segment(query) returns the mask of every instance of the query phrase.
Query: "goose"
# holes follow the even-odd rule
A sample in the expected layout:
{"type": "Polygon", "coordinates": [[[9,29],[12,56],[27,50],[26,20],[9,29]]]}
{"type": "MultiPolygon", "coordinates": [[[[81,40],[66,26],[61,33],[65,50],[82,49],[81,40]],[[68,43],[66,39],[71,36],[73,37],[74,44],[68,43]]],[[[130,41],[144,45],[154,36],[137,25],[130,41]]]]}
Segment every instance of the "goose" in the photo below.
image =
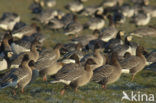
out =
{"type": "Polygon", "coordinates": [[[74,15],[72,13],[68,13],[66,14],[62,17],[61,22],[63,22],[64,26],[65,27],[73,21],[74,15]]]}
{"type": "Polygon", "coordinates": [[[103,3],[103,7],[112,7],[116,5],[117,4],[117,0],[105,0],[103,3]]]}
{"type": "Polygon", "coordinates": [[[94,15],[96,15],[94,17],[90,18],[88,22],[87,21],[86,25],[90,30],[99,30],[103,28],[105,24],[103,13],[100,11],[96,11],[94,15]]]}
{"type": "Polygon", "coordinates": [[[20,16],[19,16],[15,13],[5,12],[7,13],[4,13],[0,20],[0,28],[4,30],[8,30],[12,31],[16,23],[20,21],[20,16]]]}
{"type": "Polygon", "coordinates": [[[56,18],[55,18],[51,20],[50,20],[48,24],[48,28],[52,29],[53,30],[58,30],[63,28],[64,27],[64,23],[60,20],[56,18]]]}
{"type": "Polygon", "coordinates": [[[42,34],[38,33],[35,33],[30,36],[24,36],[22,39],[14,41],[15,42],[11,43],[11,47],[14,54],[14,55],[18,55],[24,52],[29,52],[30,51],[32,42],[36,39],[38,41],[40,41],[38,42],[42,45],[45,39],[45,38],[42,34]]]}
{"type": "Polygon", "coordinates": [[[126,19],[125,17],[120,10],[115,10],[115,12],[113,14],[113,19],[116,25],[117,24],[121,24],[125,23],[126,19]]]}
{"type": "Polygon", "coordinates": [[[135,14],[133,18],[134,23],[138,26],[144,26],[148,24],[150,22],[151,18],[150,14],[148,13],[141,12],[136,14],[135,14]]]}
{"type": "Polygon", "coordinates": [[[43,6],[41,7],[46,7],[51,8],[55,6],[56,4],[56,0],[44,0],[39,3],[43,6]]]}
{"type": "Polygon", "coordinates": [[[152,17],[156,17],[156,7],[154,6],[150,6],[152,5],[148,6],[143,6],[142,10],[143,8],[143,12],[144,10],[147,14],[148,12],[151,16],[152,17]]]}
{"type": "Polygon", "coordinates": [[[138,46],[134,43],[129,42],[132,40],[132,36],[126,36],[125,39],[125,44],[116,46],[117,47],[112,48],[113,53],[114,52],[117,52],[118,54],[118,56],[124,56],[125,53],[128,52],[132,55],[135,55],[136,51],[135,53],[136,49],[136,46],[138,46]]]}
{"type": "Polygon", "coordinates": [[[83,26],[79,23],[77,19],[78,19],[77,16],[74,16],[73,19],[73,21],[67,25],[64,29],[65,35],[68,35],[66,36],[71,35],[76,35],[77,37],[77,34],[81,32],[83,30],[83,26]]]}
{"type": "Polygon", "coordinates": [[[10,68],[18,68],[21,62],[23,57],[25,54],[29,55],[30,60],[34,60],[32,61],[37,62],[38,58],[39,58],[39,54],[37,50],[37,46],[40,46],[40,43],[36,40],[34,40],[31,45],[31,47],[30,52],[25,52],[20,54],[13,60],[12,60],[10,68]]]}
{"type": "Polygon", "coordinates": [[[147,63],[145,56],[141,53],[145,50],[144,49],[142,46],[138,46],[136,52],[136,56],[131,56],[120,62],[120,64],[123,70],[124,69],[129,69],[131,74],[132,74],[132,82],[134,79],[135,75],[143,69],[144,69],[145,65],[146,67],[146,61],[147,63]]]}
{"type": "MultiPolygon", "coordinates": [[[[57,63],[57,61],[60,57],[60,49],[62,46],[63,45],[59,43],[57,44],[56,44],[53,50],[49,49],[42,50],[41,52],[38,60],[35,64],[36,69],[39,70],[40,74],[42,74],[42,71],[49,69],[47,70],[51,70],[51,67],[53,71],[53,65],[55,65],[55,67],[59,66],[57,67],[62,66],[58,64],[62,64],[61,63],[57,63]]],[[[45,81],[47,80],[46,75],[43,76],[43,77],[44,82],[45,81]]],[[[55,69],[54,67],[54,70],[57,70],[54,72],[58,72],[56,71],[58,70],[62,67],[55,69]]]]}
{"type": "Polygon", "coordinates": [[[108,42],[110,39],[115,38],[118,32],[118,31],[115,27],[113,20],[113,17],[110,15],[108,15],[109,23],[109,27],[103,28],[102,31],[101,36],[101,40],[105,41],[103,42],[108,42]]]}
{"type": "Polygon", "coordinates": [[[66,5],[66,8],[73,12],[80,12],[84,7],[81,0],[75,0],[66,5]]]}
{"type": "Polygon", "coordinates": [[[72,59],[70,58],[74,55],[77,55],[80,61],[83,57],[84,55],[84,53],[82,51],[83,46],[81,45],[83,44],[80,43],[76,44],[75,49],[76,50],[69,51],[65,54],[64,55],[62,58],[61,60],[60,58],[60,61],[67,64],[67,63],[74,62],[74,63],[76,62],[72,59]]]}
{"type": "Polygon", "coordinates": [[[102,85],[103,86],[101,87],[106,89],[107,84],[111,84],[117,81],[120,77],[122,72],[122,68],[121,68],[120,64],[117,59],[117,53],[112,53],[111,58],[111,64],[107,64],[99,67],[93,71],[93,75],[92,80],[93,81],[102,85]]]}
{"type": "Polygon", "coordinates": [[[41,5],[40,4],[40,0],[36,1],[38,2],[34,1],[33,2],[29,7],[29,9],[33,12],[31,13],[37,14],[41,13],[42,9],[43,9],[41,5]]]}
{"type": "Polygon", "coordinates": [[[156,62],[156,52],[155,51],[149,52],[151,53],[146,52],[145,58],[146,57],[147,62],[151,63],[149,64],[156,62]]]}
{"type": "Polygon", "coordinates": [[[91,16],[97,11],[103,12],[103,7],[102,7],[99,5],[91,5],[86,7],[82,10],[81,15],[86,16],[91,16]]]}
{"type": "Polygon", "coordinates": [[[156,37],[156,28],[152,26],[148,26],[150,27],[141,27],[137,29],[130,33],[130,35],[134,36],[141,37],[141,38],[145,36],[156,37]]]}
{"type": "Polygon", "coordinates": [[[119,45],[120,45],[124,44],[121,38],[121,36],[124,36],[124,31],[121,30],[117,33],[116,38],[111,39],[106,43],[105,47],[105,51],[109,51],[109,49],[111,49],[119,45]]]}
{"type": "Polygon", "coordinates": [[[40,28],[37,26],[35,25],[37,24],[31,24],[31,26],[26,25],[28,26],[24,26],[20,28],[19,29],[12,32],[12,34],[13,38],[22,39],[24,35],[25,36],[30,36],[35,33],[38,32],[39,32],[40,28]]]}
{"type": "Polygon", "coordinates": [[[85,46],[92,40],[98,39],[99,35],[100,35],[100,31],[98,30],[94,30],[92,33],[92,35],[83,35],[76,38],[71,39],[72,42],[76,44],[79,43],[81,43],[83,47],[84,46],[85,46]]]}
{"type": "MultiPolygon", "coordinates": [[[[67,85],[68,86],[70,86],[76,89],[74,90],[77,91],[77,88],[85,85],[91,80],[93,74],[93,70],[91,66],[92,65],[96,64],[95,63],[95,61],[91,59],[88,59],[84,65],[83,65],[79,62],[75,63],[77,64],[72,63],[64,65],[62,69],[59,71],[58,72],[55,76],[55,80],[50,82],[53,83],[57,83],[61,82],[67,85]]],[[[61,91],[61,95],[63,95],[65,91],[66,87],[65,85],[65,88],[61,91]]]]}
{"type": "Polygon", "coordinates": [[[101,54],[101,49],[99,44],[98,43],[96,44],[95,45],[93,53],[89,54],[87,54],[79,61],[81,62],[85,62],[88,58],[92,58],[96,63],[96,65],[93,65],[93,69],[97,69],[96,68],[101,66],[106,63],[106,58],[102,56],[104,55],[101,54]]]}
{"type": "Polygon", "coordinates": [[[23,60],[22,58],[22,62],[19,68],[14,69],[10,70],[6,75],[5,74],[1,81],[0,86],[1,89],[8,87],[10,87],[21,88],[21,92],[24,93],[24,89],[26,85],[30,82],[32,75],[32,71],[28,64],[30,60],[29,61],[29,57],[28,55],[24,55],[23,60]]]}
{"type": "Polygon", "coordinates": [[[123,15],[124,16],[129,18],[133,16],[134,14],[134,8],[132,7],[128,4],[124,4],[121,8],[121,11],[123,15]]]}
{"type": "Polygon", "coordinates": [[[39,22],[45,25],[48,24],[50,20],[54,18],[56,15],[57,17],[57,10],[49,9],[43,9],[45,10],[41,10],[43,11],[37,16],[33,18],[32,19],[32,20],[36,20],[41,21],[39,22]]]}

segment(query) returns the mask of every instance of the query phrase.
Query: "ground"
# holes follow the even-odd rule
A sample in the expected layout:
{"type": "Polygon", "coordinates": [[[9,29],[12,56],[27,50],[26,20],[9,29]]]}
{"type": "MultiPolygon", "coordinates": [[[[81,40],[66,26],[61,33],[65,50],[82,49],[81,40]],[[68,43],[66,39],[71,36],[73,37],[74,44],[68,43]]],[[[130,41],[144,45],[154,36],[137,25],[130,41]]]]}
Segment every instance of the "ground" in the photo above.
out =
{"type": "MultiPolygon", "coordinates": [[[[100,85],[97,84],[92,82],[85,86],[80,88],[77,92],[73,92],[75,91],[71,89],[66,90],[64,97],[60,95],[60,91],[63,87],[63,85],[61,84],[51,84],[44,82],[43,82],[41,78],[39,78],[33,83],[29,85],[25,88],[25,90],[24,94],[19,93],[18,91],[16,96],[12,96],[11,88],[7,88],[2,90],[0,90],[0,103],[131,103],[131,102],[125,100],[121,102],[122,94],[123,96],[122,92],[124,91],[128,94],[129,94],[133,91],[135,91],[135,93],[141,92],[141,94],[154,94],[156,97],[156,73],[151,71],[145,70],[144,70],[138,74],[133,82],[130,81],[131,77],[131,75],[123,74],[119,80],[115,83],[111,85],[108,85],[108,87],[106,90],[102,89],[100,85]]],[[[3,12],[14,12],[18,13],[21,17],[21,20],[27,23],[27,24],[31,24],[32,23],[31,19],[34,15],[31,14],[31,11],[28,10],[29,5],[32,3],[32,0],[0,0],[0,16],[1,16],[3,12]]],[[[48,37],[44,45],[46,47],[51,47],[58,42],[66,42],[67,38],[68,37],[64,36],[62,31],[60,32],[52,31],[45,29],[42,28],[42,33],[48,37]]],[[[156,49],[156,38],[148,37],[144,37],[146,38],[134,38],[134,41],[142,45],[149,51],[156,49]]],[[[127,22],[121,26],[118,26],[119,29],[124,30],[128,33],[136,29],[135,25],[134,25],[127,22]]],[[[68,12],[63,8],[64,6],[63,5],[72,0],[57,0],[57,6],[54,8],[60,9],[66,12],[68,12]]],[[[103,0],[89,0],[85,5],[97,4],[103,0]]],[[[156,18],[151,20],[150,25],[156,26],[156,18]]],[[[83,35],[91,33],[92,32],[87,30],[81,33],[83,35]]],[[[156,7],[156,2],[155,0],[151,0],[151,5],[155,5],[156,7]]],[[[86,18],[80,17],[81,22],[84,23],[86,20],[86,18]]],[[[147,102],[139,102],[142,103],[149,103],[147,102]]]]}

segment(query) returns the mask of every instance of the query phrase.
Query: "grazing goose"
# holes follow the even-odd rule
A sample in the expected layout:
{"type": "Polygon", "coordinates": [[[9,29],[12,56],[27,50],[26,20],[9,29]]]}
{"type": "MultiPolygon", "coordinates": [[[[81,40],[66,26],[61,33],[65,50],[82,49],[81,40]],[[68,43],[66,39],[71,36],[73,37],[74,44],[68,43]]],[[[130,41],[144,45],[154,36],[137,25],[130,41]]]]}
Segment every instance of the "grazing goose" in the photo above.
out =
{"type": "Polygon", "coordinates": [[[16,23],[20,21],[20,17],[15,13],[11,13],[7,12],[6,13],[5,12],[0,20],[0,28],[6,30],[11,30],[9,31],[13,30],[14,27],[16,23]]]}
{"type": "Polygon", "coordinates": [[[132,74],[132,80],[134,80],[135,75],[143,69],[146,65],[146,59],[142,53],[144,50],[145,49],[141,46],[138,46],[136,52],[136,56],[131,56],[120,62],[122,68],[125,69],[129,69],[131,74],[132,74]]]}
{"type": "Polygon", "coordinates": [[[101,39],[102,40],[105,42],[108,42],[110,39],[115,38],[118,32],[118,31],[115,27],[113,19],[114,18],[110,15],[108,15],[109,23],[109,27],[107,27],[103,29],[102,28],[101,39]]]}
{"type": "Polygon", "coordinates": [[[94,5],[86,7],[82,10],[81,15],[86,16],[92,16],[96,11],[100,11],[103,12],[103,7],[102,7],[98,5],[94,6],[96,5],[94,5]]]}
{"type": "MultiPolygon", "coordinates": [[[[62,46],[63,45],[59,43],[57,44],[56,45],[53,50],[49,49],[46,49],[42,51],[41,52],[38,60],[35,64],[36,69],[40,71],[40,74],[42,74],[42,71],[47,70],[54,70],[55,73],[54,74],[62,67],[60,67],[59,66],[62,66],[60,64],[62,63],[57,63],[57,61],[60,57],[60,49],[62,46]],[[58,66],[59,67],[60,68],[54,68],[58,66]],[[53,66],[54,64],[56,66],[54,67],[53,66]]],[[[44,82],[45,81],[47,80],[46,75],[43,76],[43,77],[44,82]]]]}
{"type": "Polygon", "coordinates": [[[94,15],[96,15],[94,17],[90,18],[86,25],[90,30],[99,30],[103,28],[105,24],[103,13],[104,12],[98,11],[96,11],[94,15]]]}
{"type": "Polygon", "coordinates": [[[79,43],[83,44],[82,45],[82,46],[86,46],[89,42],[89,41],[93,40],[98,39],[99,35],[100,35],[100,31],[98,30],[94,30],[92,34],[93,35],[83,35],[76,38],[73,38],[71,41],[76,44],[79,43]]]}
{"type": "Polygon", "coordinates": [[[24,87],[30,82],[32,75],[32,71],[28,64],[29,64],[29,57],[28,55],[24,55],[22,61],[22,62],[19,68],[10,70],[8,73],[5,74],[0,83],[0,87],[1,89],[3,88],[10,87],[21,88],[21,92],[24,93],[24,87]]]}
{"type": "Polygon", "coordinates": [[[140,12],[140,13],[135,14],[133,18],[133,22],[138,26],[144,26],[148,24],[150,22],[151,18],[151,17],[149,13],[140,12]]]}
{"type": "Polygon", "coordinates": [[[77,34],[81,32],[83,30],[83,26],[78,22],[78,20],[77,16],[74,16],[73,19],[73,21],[67,25],[64,29],[65,33],[65,35],[76,35],[77,37],[77,34]]]}
{"type": "Polygon", "coordinates": [[[24,26],[15,31],[12,32],[12,35],[14,38],[21,39],[24,37],[22,36],[30,36],[35,33],[38,32],[39,32],[40,28],[35,25],[37,24],[31,24],[31,26],[26,25],[28,26],[24,26]]]}
{"type": "Polygon", "coordinates": [[[100,67],[99,67],[93,71],[93,77],[92,79],[93,81],[98,83],[102,85],[103,88],[106,88],[107,84],[109,84],[113,83],[119,79],[121,75],[122,71],[121,73],[122,68],[121,68],[120,64],[117,59],[117,53],[112,53],[111,58],[111,64],[107,64],[100,67]]]}
{"type": "Polygon", "coordinates": [[[31,45],[31,47],[30,52],[21,53],[21,54],[17,56],[14,60],[12,60],[10,68],[18,68],[21,62],[23,57],[25,54],[29,55],[30,60],[34,60],[32,61],[37,62],[38,58],[39,58],[39,54],[37,50],[37,46],[40,46],[40,43],[36,40],[34,40],[31,45]]]}
{"type": "Polygon", "coordinates": [[[48,28],[52,29],[53,30],[58,30],[64,27],[64,23],[60,20],[55,18],[55,19],[50,20],[48,24],[48,28]]]}
{"type": "Polygon", "coordinates": [[[131,35],[139,37],[142,37],[147,36],[156,37],[156,27],[150,26],[148,27],[143,27],[139,28],[132,32],[131,32],[130,36],[131,35]]]}
{"type": "Polygon", "coordinates": [[[73,12],[80,12],[84,7],[81,0],[75,0],[66,5],[66,8],[73,12]]]}
{"type": "MultiPolygon", "coordinates": [[[[88,59],[85,64],[84,67],[81,63],[77,62],[77,64],[72,64],[74,63],[64,65],[62,69],[55,75],[55,81],[51,81],[51,83],[56,83],[61,82],[65,84],[75,88],[76,91],[77,89],[77,88],[85,85],[89,82],[92,77],[93,73],[93,70],[91,66],[89,65],[94,65],[95,63],[95,61],[91,59],[88,59]]],[[[64,88],[61,92],[62,96],[63,95],[66,88],[64,88]]]]}
{"type": "Polygon", "coordinates": [[[65,27],[72,22],[75,16],[71,13],[68,13],[62,17],[61,22],[63,22],[63,23],[65,27]]]}
{"type": "Polygon", "coordinates": [[[56,15],[57,17],[57,10],[50,9],[46,9],[42,11],[37,17],[31,19],[36,20],[37,20],[41,22],[41,23],[45,25],[49,23],[49,21],[55,17],[56,15]]]}

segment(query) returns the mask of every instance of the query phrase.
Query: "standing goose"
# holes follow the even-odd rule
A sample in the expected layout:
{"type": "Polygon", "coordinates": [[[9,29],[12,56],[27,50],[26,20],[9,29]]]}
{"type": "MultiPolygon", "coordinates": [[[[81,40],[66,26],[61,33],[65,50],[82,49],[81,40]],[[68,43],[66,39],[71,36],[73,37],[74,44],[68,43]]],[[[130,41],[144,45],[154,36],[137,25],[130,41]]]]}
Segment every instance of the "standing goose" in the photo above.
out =
{"type": "Polygon", "coordinates": [[[145,56],[141,53],[145,50],[144,49],[142,46],[138,46],[136,52],[136,56],[131,56],[120,62],[122,68],[125,69],[129,69],[131,74],[132,74],[132,80],[134,80],[135,75],[139,72],[146,66],[146,61],[147,63],[145,56]]]}
{"type": "Polygon", "coordinates": [[[113,19],[114,18],[110,15],[108,15],[109,23],[109,27],[107,27],[103,29],[102,28],[101,38],[104,42],[108,42],[110,39],[115,38],[118,32],[118,31],[115,27],[113,19]]]}
{"type": "MultiPolygon", "coordinates": [[[[77,89],[77,88],[85,85],[89,82],[92,77],[93,73],[93,68],[89,65],[94,65],[95,63],[95,61],[91,59],[88,59],[85,64],[84,66],[78,61],[76,59],[77,63],[76,64],[72,64],[74,63],[64,65],[62,69],[56,74],[55,79],[56,79],[55,81],[51,81],[51,83],[56,83],[61,82],[67,85],[71,85],[70,86],[75,88],[76,91],[77,89]]],[[[65,90],[64,88],[61,92],[62,96],[63,95],[65,90]]]]}
{"type": "Polygon", "coordinates": [[[39,54],[37,50],[37,46],[40,46],[40,43],[36,40],[34,40],[31,45],[31,47],[30,52],[26,52],[19,55],[11,62],[11,64],[10,68],[18,68],[21,62],[23,57],[25,54],[29,55],[30,60],[34,60],[32,61],[37,62],[38,58],[39,58],[39,54]]]}
{"type": "Polygon", "coordinates": [[[28,55],[24,55],[23,58],[22,62],[19,68],[15,69],[13,69],[5,75],[4,76],[1,81],[0,86],[1,90],[3,88],[9,87],[13,87],[18,88],[16,87],[20,88],[19,87],[21,88],[21,92],[24,93],[24,87],[30,82],[32,75],[32,71],[28,64],[30,60],[29,61],[29,57],[28,55]]]}
{"type": "Polygon", "coordinates": [[[79,23],[81,22],[78,22],[78,20],[77,16],[74,16],[73,19],[73,21],[67,25],[64,29],[65,33],[65,35],[76,35],[77,37],[77,34],[81,32],[83,30],[83,26],[79,23]]]}
{"type": "MultiPolygon", "coordinates": [[[[50,71],[49,74],[53,75],[53,74],[57,73],[57,72],[61,67],[61,63],[58,63],[57,61],[60,57],[60,49],[62,46],[63,45],[59,43],[57,44],[56,45],[53,50],[49,49],[46,49],[42,51],[41,52],[38,60],[35,64],[36,69],[39,70],[40,74],[44,74],[46,73],[44,72],[49,70],[50,71]],[[54,68],[53,66],[54,64],[54,68]],[[43,70],[43,73],[42,72],[43,70]]],[[[46,75],[41,75],[43,76],[43,80],[45,81],[47,80],[46,75]]],[[[49,72],[45,72],[47,73],[49,72]]]]}
{"type": "Polygon", "coordinates": [[[66,5],[66,8],[73,12],[80,12],[84,7],[81,0],[75,0],[66,5]]]}
{"type": "Polygon", "coordinates": [[[111,58],[111,64],[107,64],[100,67],[94,70],[93,75],[92,81],[93,79],[93,81],[98,83],[102,85],[103,88],[106,88],[106,85],[109,84],[113,83],[119,79],[121,75],[121,71],[122,69],[119,62],[118,63],[117,57],[117,53],[112,53],[111,58]]]}

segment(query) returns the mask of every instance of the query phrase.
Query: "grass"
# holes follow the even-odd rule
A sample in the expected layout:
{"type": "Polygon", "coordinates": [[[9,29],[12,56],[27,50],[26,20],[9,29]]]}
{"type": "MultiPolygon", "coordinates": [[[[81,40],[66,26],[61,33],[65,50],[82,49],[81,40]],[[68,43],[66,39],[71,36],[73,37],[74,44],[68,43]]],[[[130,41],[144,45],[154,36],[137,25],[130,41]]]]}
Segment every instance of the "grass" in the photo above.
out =
{"type": "MultiPolygon", "coordinates": [[[[123,74],[118,82],[115,83],[111,85],[108,85],[108,89],[107,90],[103,90],[100,85],[97,84],[92,82],[85,86],[80,88],[78,92],[74,92],[72,89],[68,89],[65,93],[64,97],[60,95],[60,91],[63,87],[63,84],[50,84],[43,82],[40,77],[33,83],[29,85],[25,88],[25,92],[26,93],[22,94],[18,91],[16,96],[13,96],[11,92],[12,88],[7,88],[0,91],[0,103],[130,103],[129,101],[125,101],[121,102],[122,95],[122,91],[129,93],[132,91],[140,91],[144,93],[152,94],[156,92],[156,80],[155,73],[151,71],[144,70],[138,74],[133,82],[130,81],[131,75],[127,75],[123,74]]],[[[32,23],[31,18],[35,15],[31,15],[31,11],[28,10],[29,5],[33,2],[30,0],[0,0],[0,15],[2,15],[4,11],[5,12],[15,12],[19,14],[21,18],[21,20],[27,23],[27,24],[31,24],[32,23]]],[[[43,30],[42,28],[42,33],[47,36],[47,41],[46,41],[44,46],[47,47],[51,47],[58,42],[65,42],[67,41],[67,37],[63,35],[63,32],[56,32],[49,30],[45,29],[43,30]]],[[[144,37],[146,38],[134,38],[134,41],[142,45],[149,50],[152,50],[156,48],[156,38],[148,37],[144,37]]],[[[128,22],[120,26],[118,26],[118,29],[125,30],[127,34],[136,29],[135,25],[131,24],[128,22]]],[[[55,8],[63,10],[64,12],[68,12],[68,11],[64,9],[64,5],[68,2],[72,1],[70,0],[57,0],[57,4],[55,8]]],[[[85,6],[90,5],[95,5],[101,2],[103,0],[89,0],[85,5],[85,6]]],[[[156,26],[156,18],[152,19],[149,25],[153,25],[156,26]]],[[[81,17],[80,16],[80,20],[83,24],[84,23],[86,22],[87,18],[81,17]]],[[[92,32],[88,30],[86,30],[81,33],[82,35],[89,34],[92,32]]],[[[151,0],[151,5],[155,5],[156,7],[156,3],[155,0],[151,0]]],[[[125,0],[129,2],[131,1],[129,0],[125,0]]],[[[142,103],[144,102],[139,102],[142,103]]]]}

